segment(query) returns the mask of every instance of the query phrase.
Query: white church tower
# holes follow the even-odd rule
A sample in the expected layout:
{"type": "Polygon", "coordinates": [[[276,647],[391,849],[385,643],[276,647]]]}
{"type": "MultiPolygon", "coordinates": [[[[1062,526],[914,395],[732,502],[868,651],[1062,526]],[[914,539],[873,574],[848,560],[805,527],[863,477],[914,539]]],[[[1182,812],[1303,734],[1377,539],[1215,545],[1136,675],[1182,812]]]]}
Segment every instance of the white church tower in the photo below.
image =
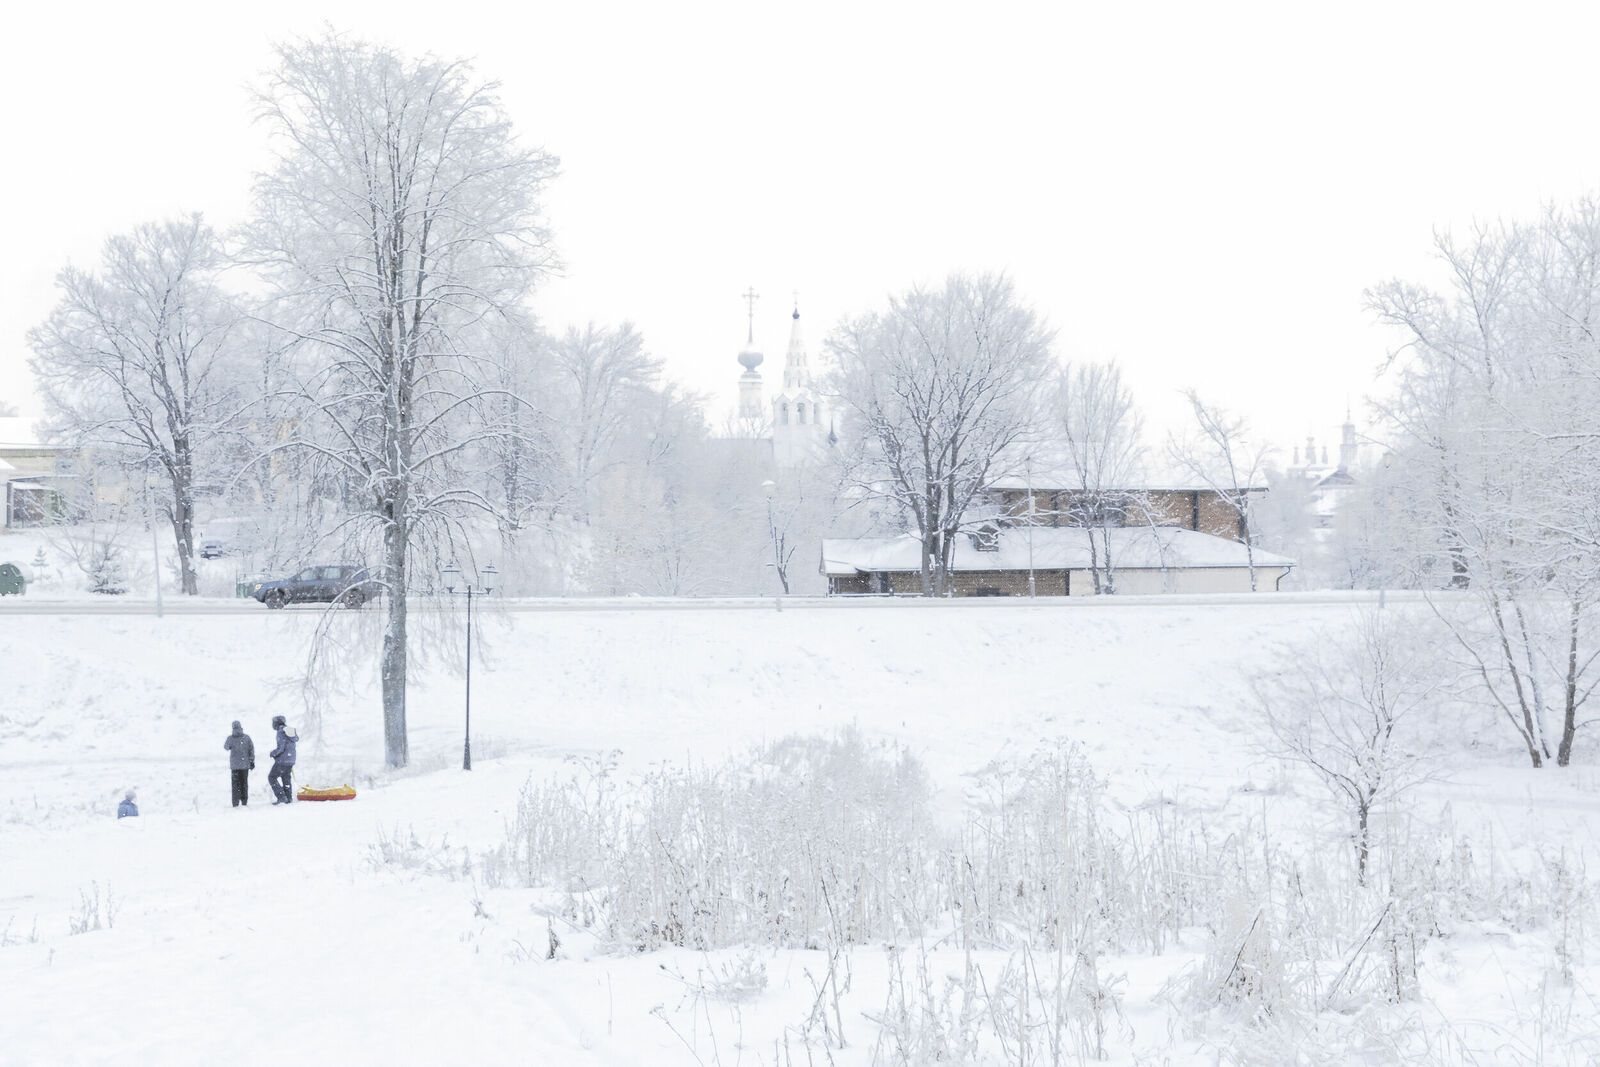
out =
{"type": "Polygon", "coordinates": [[[793,311],[790,337],[785,359],[782,390],[772,401],[772,426],[774,461],[779,468],[802,466],[819,458],[826,447],[831,423],[823,403],[814,387],[801,334],[798,307],[793,311]]]}

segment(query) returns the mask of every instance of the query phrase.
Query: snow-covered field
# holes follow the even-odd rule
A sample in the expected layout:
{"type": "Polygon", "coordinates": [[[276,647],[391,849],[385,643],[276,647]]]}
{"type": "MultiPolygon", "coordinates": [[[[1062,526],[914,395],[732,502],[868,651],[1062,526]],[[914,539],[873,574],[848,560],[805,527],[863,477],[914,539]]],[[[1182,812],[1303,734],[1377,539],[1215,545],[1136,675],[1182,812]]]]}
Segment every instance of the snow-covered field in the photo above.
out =
{"type": "MultiPolygon", "coordinates": [[[[461,772],[460,617],[441,616],[420,657],[410,708],[412,767],[385,774],[372,660],[376,614],[299,611],[206,617],[0,616],[0,1063],[194,1063],[273,1058],[341,1063],[724,1064],[921,1062],[951,1048],[972,1062],[1018,1062],[1024,1038],[1005,1020],[1033,1018],[998,993],[1026,935],[985,945],[958,934],[960,919],[870,942],[632,950],[607,941],[561,894],[506,876],[507,837],[525,784],[562,780],[614,758],[619,791],[646,775],[752,761],[755,748],[795,735],[901,746],[928,772],[934,821],[949,829],[972,819],[985,770],[1072,744],[1102,785],[1105,818],[1148,829],[1150,813],[1216,839],[1262,840],[1265,863],[1341,870],[1350,845],[1318,785],[1264,756],[1246,685],[1311,635],[1347,627],[1361,606],[1351,599],[1265,597],[1115,605],[869,602],[776,612],[767,607],[485,613],[471,688],[475,770],[461,772]],[[299,784],[356,786],[355,802],[271,808],[265,777],[276,712],[301,727],[299,784]],[[248,810],[230,809],[224,736],[239,718],[259,749],[248,810]],[[317,669],[326,699],[308,713],[298,679],[316,625],[362,653],[317,669]],[[141,817],[115,820],[116,801],[136,788],[141,817]]],[[[1101,999],[1072,1010],[1074,1043],[1052,1047],[1040,1028],[1027,1062],[1078,1062],[1100,1050],[1114,1063],[1307,1062],[1586,1063],[1599,1053],[1590,874],[1600,786],[1586,743],[1568,770],[1529,771],[1488,711],[1463,711],[1432,725],[1449,773],[1382,828],[1498,863],[1470,916],[1458,907],[1419,949],[1416,987],[1397,1004],[1326,996],[1315,1011],[1259,1017],[1202,997],[1207,961],[1245,952],[1250,930],[1186,926],[1153,951],[1108,953],[1093,964],[1101,999]],[[1546,914],[1524,900],[1553,886],[1568,897],[1546,914]]],[[[1377,894],[1329,968],[1362,956],[1361,936],[1385,904],[1377,894]]],[[[1391,601],[1385,610],[1426,623],[1417,604],[1391,601]]],[[[1196,871],[1196,896],[1225,892],[1196,871]]],[[[1328,992],[1342,982],[1288,975],[1328,992]]]]}

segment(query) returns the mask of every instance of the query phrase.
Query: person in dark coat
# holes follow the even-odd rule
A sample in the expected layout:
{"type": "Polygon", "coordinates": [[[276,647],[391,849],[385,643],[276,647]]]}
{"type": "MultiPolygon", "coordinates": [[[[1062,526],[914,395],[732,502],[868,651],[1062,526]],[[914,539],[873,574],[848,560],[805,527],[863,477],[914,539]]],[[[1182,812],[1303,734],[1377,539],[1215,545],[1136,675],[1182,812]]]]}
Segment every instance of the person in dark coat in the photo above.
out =
{"type": "Polygon", "coordinates": [[[268,779],[275,795],[274,804],[286,804],[292,802],[292,773],[296,758],[297,734],[288,728],[284,716],[278,715],[271,720],[276,732],[277,745],[269,754],[274,760],[268,779]]]}
{"type": "Polygon", "coordinates": [[[137,817],[139,813],[135,801],[136,794],[132,789],[126,792],[124,800],[118,805],[117,816],[119,820],[126,817],[137,817]]]}
{"type": "Polygon", "coordinates": [[[248,773],[255,768],[255,754],[252,740],[243,730],[240,722],[236,720],[232,724],[232,732],[224,743],[224,748],[230,752],[229,758],[232,781],[232,803],[234,807],[248,804],[248,773]]]}

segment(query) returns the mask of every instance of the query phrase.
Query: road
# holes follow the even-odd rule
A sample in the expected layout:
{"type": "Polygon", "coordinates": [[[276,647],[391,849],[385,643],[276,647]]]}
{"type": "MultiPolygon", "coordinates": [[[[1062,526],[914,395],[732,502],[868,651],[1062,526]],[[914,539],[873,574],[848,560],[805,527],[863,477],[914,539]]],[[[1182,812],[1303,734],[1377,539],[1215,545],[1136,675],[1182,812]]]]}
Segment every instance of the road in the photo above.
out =
{"type": "MultiPolygon", "coordinates": [[[[792,596],[781,599],[781,610],[991,610],[1022,607],[1055,610],[1092,610],[1137,606],[1251,605],[1344,603],[1353,606],[1386,603],[1421,603],[1428,595],[1438,599],[1460,598],[1460,592],[1366,591],[1319,591],[1315,592],[1144,596],[932,599],[927,598],[792,596]]],[[[483,598],[479,609],[512,613],[557,612],[714,611],[773,611],[776,599],[769,597],[705,597],[483,598]]],[[[107,597],[62,599],[0,597],[0,617],[44,615],[155,615],[157,606],[153,600],[107,597]]],[[[267,613],[268,609],[253,600],[172,597],[164,599],[163,613],[174,615],[242,615],[267,613]]],[[[461,603],[419,596],[411,601],[412,612],[460,611],[461,603]]],[[[284,611],[300,613],[330,610],[326,604],[288,606],[284,611]]],[[[365,611],[381,610],[371,605],[365,611]]]]}

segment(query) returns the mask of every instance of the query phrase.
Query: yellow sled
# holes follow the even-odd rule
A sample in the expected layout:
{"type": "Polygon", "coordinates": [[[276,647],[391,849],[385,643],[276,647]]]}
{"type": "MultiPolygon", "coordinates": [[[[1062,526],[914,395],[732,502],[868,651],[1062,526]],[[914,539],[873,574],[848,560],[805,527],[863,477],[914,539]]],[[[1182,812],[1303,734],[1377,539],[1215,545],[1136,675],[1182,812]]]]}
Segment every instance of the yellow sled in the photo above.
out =
{"type": "Polygon", "coordinates": [[[357,792],[346,784],[340,787],[329,789],[318,789],[303,785],[297,792],[297,801],[332,801],[353,799],[357,792]]]}

